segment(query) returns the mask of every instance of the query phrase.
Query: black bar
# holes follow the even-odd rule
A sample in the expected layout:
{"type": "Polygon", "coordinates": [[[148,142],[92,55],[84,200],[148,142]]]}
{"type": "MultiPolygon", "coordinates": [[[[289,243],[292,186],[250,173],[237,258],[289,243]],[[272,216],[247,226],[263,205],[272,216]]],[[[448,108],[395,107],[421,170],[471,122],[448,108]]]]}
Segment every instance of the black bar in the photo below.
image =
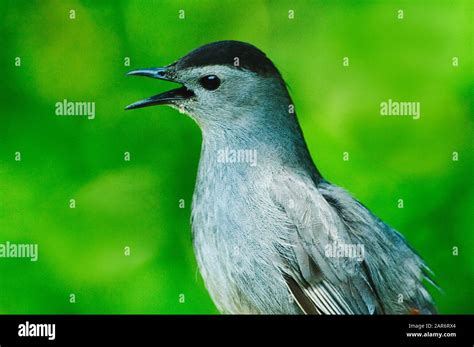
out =
{"type": "MultiPolygon", "coordinates": [[[[257,338],[266,343],[291,341],[291,345],[304,342],[316,346],[340,345],[342,343],[351,343],[355,345],[411,345],[416,346],[425,345],[456,346],[460,345],[473,346],[473,316],[465,315],[405,316],[218,316],[140,315],[2,315],[0,319],[0,347],[32,345],[37,346],[67,346],[81,344],[88,346],[93,344],[118,342],[122,345],[128,343],[135,347],[137,341],[146,341],[150,343],[140,345],[151,346],[170,345],[170,342],[180,342],[187,340],[193,343],[218,343],[224,346],[231,344],[253,345],[257,338]],[[55,324],[55,333],[54,340],[45,337],[19,336],[20,325],[26,328],[26,321],[31,330],[32,324],[55,324]],[[445,334],[441,336],[428,335],[434,333],[445,334]],[[423,336],[410,336],[406,334],[420,334],[423,336]]],[[[32,334],[38,331],[37,326],[33,326],[32,334]]],[[[43,329],[43,333],[47,336],[47,329],[43,329]]]]}

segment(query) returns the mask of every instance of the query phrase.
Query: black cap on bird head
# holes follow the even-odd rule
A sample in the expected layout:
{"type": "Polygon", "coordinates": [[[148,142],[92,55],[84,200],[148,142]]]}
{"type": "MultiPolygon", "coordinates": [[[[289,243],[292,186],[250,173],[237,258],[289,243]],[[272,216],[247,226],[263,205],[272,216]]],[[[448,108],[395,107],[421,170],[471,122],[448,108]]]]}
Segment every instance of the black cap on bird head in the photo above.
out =
{"type": "Polygon", "coordinates": [[[280,77],[278,70],[269,58],[261,50],[250,44],[238,41],[226,40],[228,41],[220,41],[204,45],[192,51],[178,61],[176,64],[179,69],[194,67],[213,65],[225,65],[232,67],[249,70],[261,75],[274,75],[280,77]]]}

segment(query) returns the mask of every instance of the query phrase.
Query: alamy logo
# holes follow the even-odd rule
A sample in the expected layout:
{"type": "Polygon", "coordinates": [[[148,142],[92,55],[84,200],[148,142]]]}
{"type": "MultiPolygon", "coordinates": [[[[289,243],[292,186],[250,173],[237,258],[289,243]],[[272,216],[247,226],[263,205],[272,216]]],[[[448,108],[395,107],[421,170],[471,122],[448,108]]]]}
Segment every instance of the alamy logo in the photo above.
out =
{"type": "Polygon", "coordinates": [[[63,99],[65,100],[55,103],[55,109],[56,107],[55,114],[58,116],[86,116],[89,120],[95,119],[95,102],[87,102],[83,101],[75,102],[68,101],[67,99],[63,99]]]}
{"type": "Polygon", "coordinates": [[[230,164],[237,163],[245,163],[253,167],[257,165],[257,149],[232,149],[226,148],[224,149],[218,150],[217,157],[217,162],[220,163],[230,164]]]}
{"type": "Polygon", "coordinates": [[[18,337],[48,337],[48,340],[55,340],[55,324],[44,324],[30,323],[27,321],[23,324],[19,324],[18,329],[18,337]]]}
{"type": "Polygon", "coordinates": [[[380,103],[380,115],[385,116],[410,116],[415,120],[419,119],[421,115],[420,102],[405,102],[393,101],[392,99],[388,99],[388,101],[384,101],[380,103]]]}
{"type": "Polygon", "coordinates": [[[355,259],[360,262],[364,259],[365,253],[365,248],[363,244],[346,244],[334,242],[325,246],[325,256],[331,258],[350,258],[355,259]]]}
{"type": "Polygon", "coordinates": [[[0,244],[0,258],[30,258],[31,261],[34,262],[38,260],[38,244],[17,244],[8,242],[0,244]]]}

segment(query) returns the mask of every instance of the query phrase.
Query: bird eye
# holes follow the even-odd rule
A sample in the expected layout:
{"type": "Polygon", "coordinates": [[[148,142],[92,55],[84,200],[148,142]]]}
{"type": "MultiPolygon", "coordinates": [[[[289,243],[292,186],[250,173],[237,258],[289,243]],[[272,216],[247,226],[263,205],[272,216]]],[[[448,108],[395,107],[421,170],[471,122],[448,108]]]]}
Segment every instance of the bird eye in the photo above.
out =
{"type": "Polygon", "coordinates": [[[208,90],[213,90],[217,89],[220,85],[220,79],[215,75],[209,75],[202,77],[199,81],[202,87],[208,90]]]}

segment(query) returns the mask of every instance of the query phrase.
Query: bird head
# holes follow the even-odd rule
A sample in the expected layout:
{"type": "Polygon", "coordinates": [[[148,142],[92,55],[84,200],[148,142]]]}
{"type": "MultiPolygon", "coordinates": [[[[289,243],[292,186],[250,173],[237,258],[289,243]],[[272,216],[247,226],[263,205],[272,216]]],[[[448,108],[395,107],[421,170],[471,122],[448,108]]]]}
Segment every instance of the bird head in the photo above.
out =
{"type": "Polygon", "coordinates": [[[237,41],[221,41],[205,45],[192,51],[177,61],[164,67],[133,70],[128,75],[144,76],[179,83],[180,87],[148,98],[134,103],[126,107],[127,110],[156,105],[168,105],[178,109],[194,118],[201,127],[216,124],[225,124],[228,128],[233,122],[238,124],[260,121],[267,115],[282,112],[288,114],[288,104],[291,103],[286,87],[277,68],[264,53],[252,45],[237,41]]]}

